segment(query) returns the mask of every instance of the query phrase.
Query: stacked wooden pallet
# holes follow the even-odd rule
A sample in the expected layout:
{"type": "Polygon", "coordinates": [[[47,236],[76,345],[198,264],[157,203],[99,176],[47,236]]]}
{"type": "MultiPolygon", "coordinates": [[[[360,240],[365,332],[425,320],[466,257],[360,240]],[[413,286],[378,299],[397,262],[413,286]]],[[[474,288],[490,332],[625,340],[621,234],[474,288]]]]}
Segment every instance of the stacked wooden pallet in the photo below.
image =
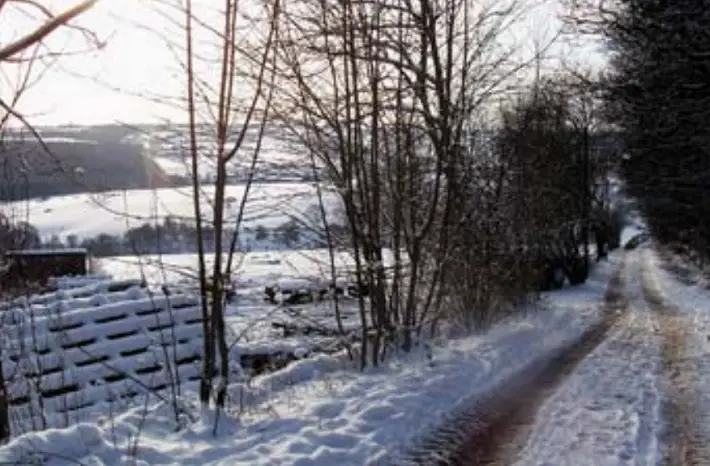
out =
{"type": "Polygon", "coordinates": [[[110,403],[142,393],[159,392],[178,380],[182,383],[199,380],[202,339],[202,317],[198,297],[187,294],[166,294],[149,290],[138,282],[117,282],[109,280],[99,280],[76,287],[65,284],[57,291],[4,303],[0,331],[2,335],[2,371],[10,399],[13,433],[41,428],[67,425],[82,420],[82,414],[102,403],[110,403]]]}

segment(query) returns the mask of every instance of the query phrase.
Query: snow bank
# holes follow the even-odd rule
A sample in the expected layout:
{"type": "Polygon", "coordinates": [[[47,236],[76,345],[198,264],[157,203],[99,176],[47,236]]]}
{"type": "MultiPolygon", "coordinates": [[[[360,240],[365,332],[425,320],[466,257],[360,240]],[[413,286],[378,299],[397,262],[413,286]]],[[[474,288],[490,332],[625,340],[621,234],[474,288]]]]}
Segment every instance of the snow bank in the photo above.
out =
{"type": "MultiPolygon", "coordinates": [[[[658,254],[650,250],[646,250],[645,255],[651,271],[650,279],[659,290],[663,300],[671,306],[670,312],[674,313],[677,325],[684,325],[686,332],[685,346],[683,350],[681,363],[682,373],[672,374],[669,380],[663,380],[672,387],[682,389],[690,407],[693,411],[695,429],[693,433],[692,448],[697,451],[698,447],[706,459],[710,453],[710,395],[708,389],[710,382],[710,311],[710,290],[702,286],[690,284],[680,281],[671,273],[665,270],[658,254]]],[[[672,394],[675,390],[669,390],[672,394]]]]}

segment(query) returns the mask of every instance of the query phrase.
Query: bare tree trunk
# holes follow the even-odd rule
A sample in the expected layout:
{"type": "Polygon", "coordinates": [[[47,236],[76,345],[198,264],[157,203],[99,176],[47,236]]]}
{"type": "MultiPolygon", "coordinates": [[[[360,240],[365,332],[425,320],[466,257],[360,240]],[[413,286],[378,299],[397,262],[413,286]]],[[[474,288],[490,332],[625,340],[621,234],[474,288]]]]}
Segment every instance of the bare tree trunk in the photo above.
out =
{"type": "Polygon", "coordinates": [[[211,315],[206,298],[208,294],[208,288],[206,272],[202,217],[200,192],[199,161],[198,145],[196,130],[195,84],[192,27],[193,21],[192,0],[186,0],[185,12],[186,16],[186,47],[188,108],[190,151],[192,174],[192,188],[193,206],[196,225],[198,256],[198,275],[201,297],[201,302],[203,318],[203,347],[202,374],[199,391],[200,401],[204,406],[209,405],[211,395],[214,370],[214,339],[212,333],[211,315]]]}

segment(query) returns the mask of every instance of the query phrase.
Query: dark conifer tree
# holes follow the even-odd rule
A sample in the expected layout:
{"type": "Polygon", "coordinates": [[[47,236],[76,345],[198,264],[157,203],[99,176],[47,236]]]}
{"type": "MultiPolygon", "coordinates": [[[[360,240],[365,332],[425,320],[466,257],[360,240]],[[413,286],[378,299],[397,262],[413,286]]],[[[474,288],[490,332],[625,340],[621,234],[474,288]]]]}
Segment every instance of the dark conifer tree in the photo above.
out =
{"type": "Polygon", "coordinates": [[[628,155],[624,168],[624,174],[631,194],[637,199],[654,235],[663,243],[680,243],[701,258],[710,259],[710,1],[619,0],[613,10],[602,12],[603,31],[612,51],[611,72],[607,83],[607,98],[610,121],[621,130],[628,155]]]}

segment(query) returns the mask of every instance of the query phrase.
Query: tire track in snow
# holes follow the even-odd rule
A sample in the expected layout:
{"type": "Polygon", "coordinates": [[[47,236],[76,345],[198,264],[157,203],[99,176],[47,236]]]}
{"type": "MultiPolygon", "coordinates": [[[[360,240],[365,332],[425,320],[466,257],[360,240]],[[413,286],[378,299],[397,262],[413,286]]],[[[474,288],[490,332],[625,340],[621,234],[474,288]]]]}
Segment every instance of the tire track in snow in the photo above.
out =
{"type": "Polygon", "coordinates": [[[510,464],[517,453],[521,449],[535,419],[535,415],[542,404],[573,371],[577,365],[605,339],[613,327],[621,325],[627,316],[628,301],[625,295],[626,279],[626,256],[614,274],[607,287],[601,320],[587,330],[577,339],[536,360],[520,372],[510,377],[483,395],[476,396],[467,409],[427,437],[403,459],[394,464],[401,465],[462,466],[510,464]]]}
{"type": "Polygon", "coordinates": [[[692,320],[680,310],[664,299],[655,281],[651,265],[645,260],[643,266],[642,279],[644,295],[655,321],[655,328],[661,339],[661,355],[664,384],[664,396],[662,411],[667,426],[662,439],[662,465],[673,466],[710,465],[710,451],[701,421],[697,416],[700,407],[696,403],[696,390],[706,388],[696,386],[694,361],[689,352],[688,343],[693,334],[692,320]]]}
{"type": "Polygon", "coordinates": [[[596,466],[600,465],[651,466],[657,464],[658,452],[657,426],[661,424],[660,399],[657,374],[660,374],[660,338],[654,333],[651,313],[644,299],[641,280],[641,255],[636,251],[629,253],[626,294],[630,302],[627,314],[608,334],[606,339],[577,365],[574,372],[540,408],[535,423],[513,463],[517,466],[542,465],[565,465],[596,466]]]}

